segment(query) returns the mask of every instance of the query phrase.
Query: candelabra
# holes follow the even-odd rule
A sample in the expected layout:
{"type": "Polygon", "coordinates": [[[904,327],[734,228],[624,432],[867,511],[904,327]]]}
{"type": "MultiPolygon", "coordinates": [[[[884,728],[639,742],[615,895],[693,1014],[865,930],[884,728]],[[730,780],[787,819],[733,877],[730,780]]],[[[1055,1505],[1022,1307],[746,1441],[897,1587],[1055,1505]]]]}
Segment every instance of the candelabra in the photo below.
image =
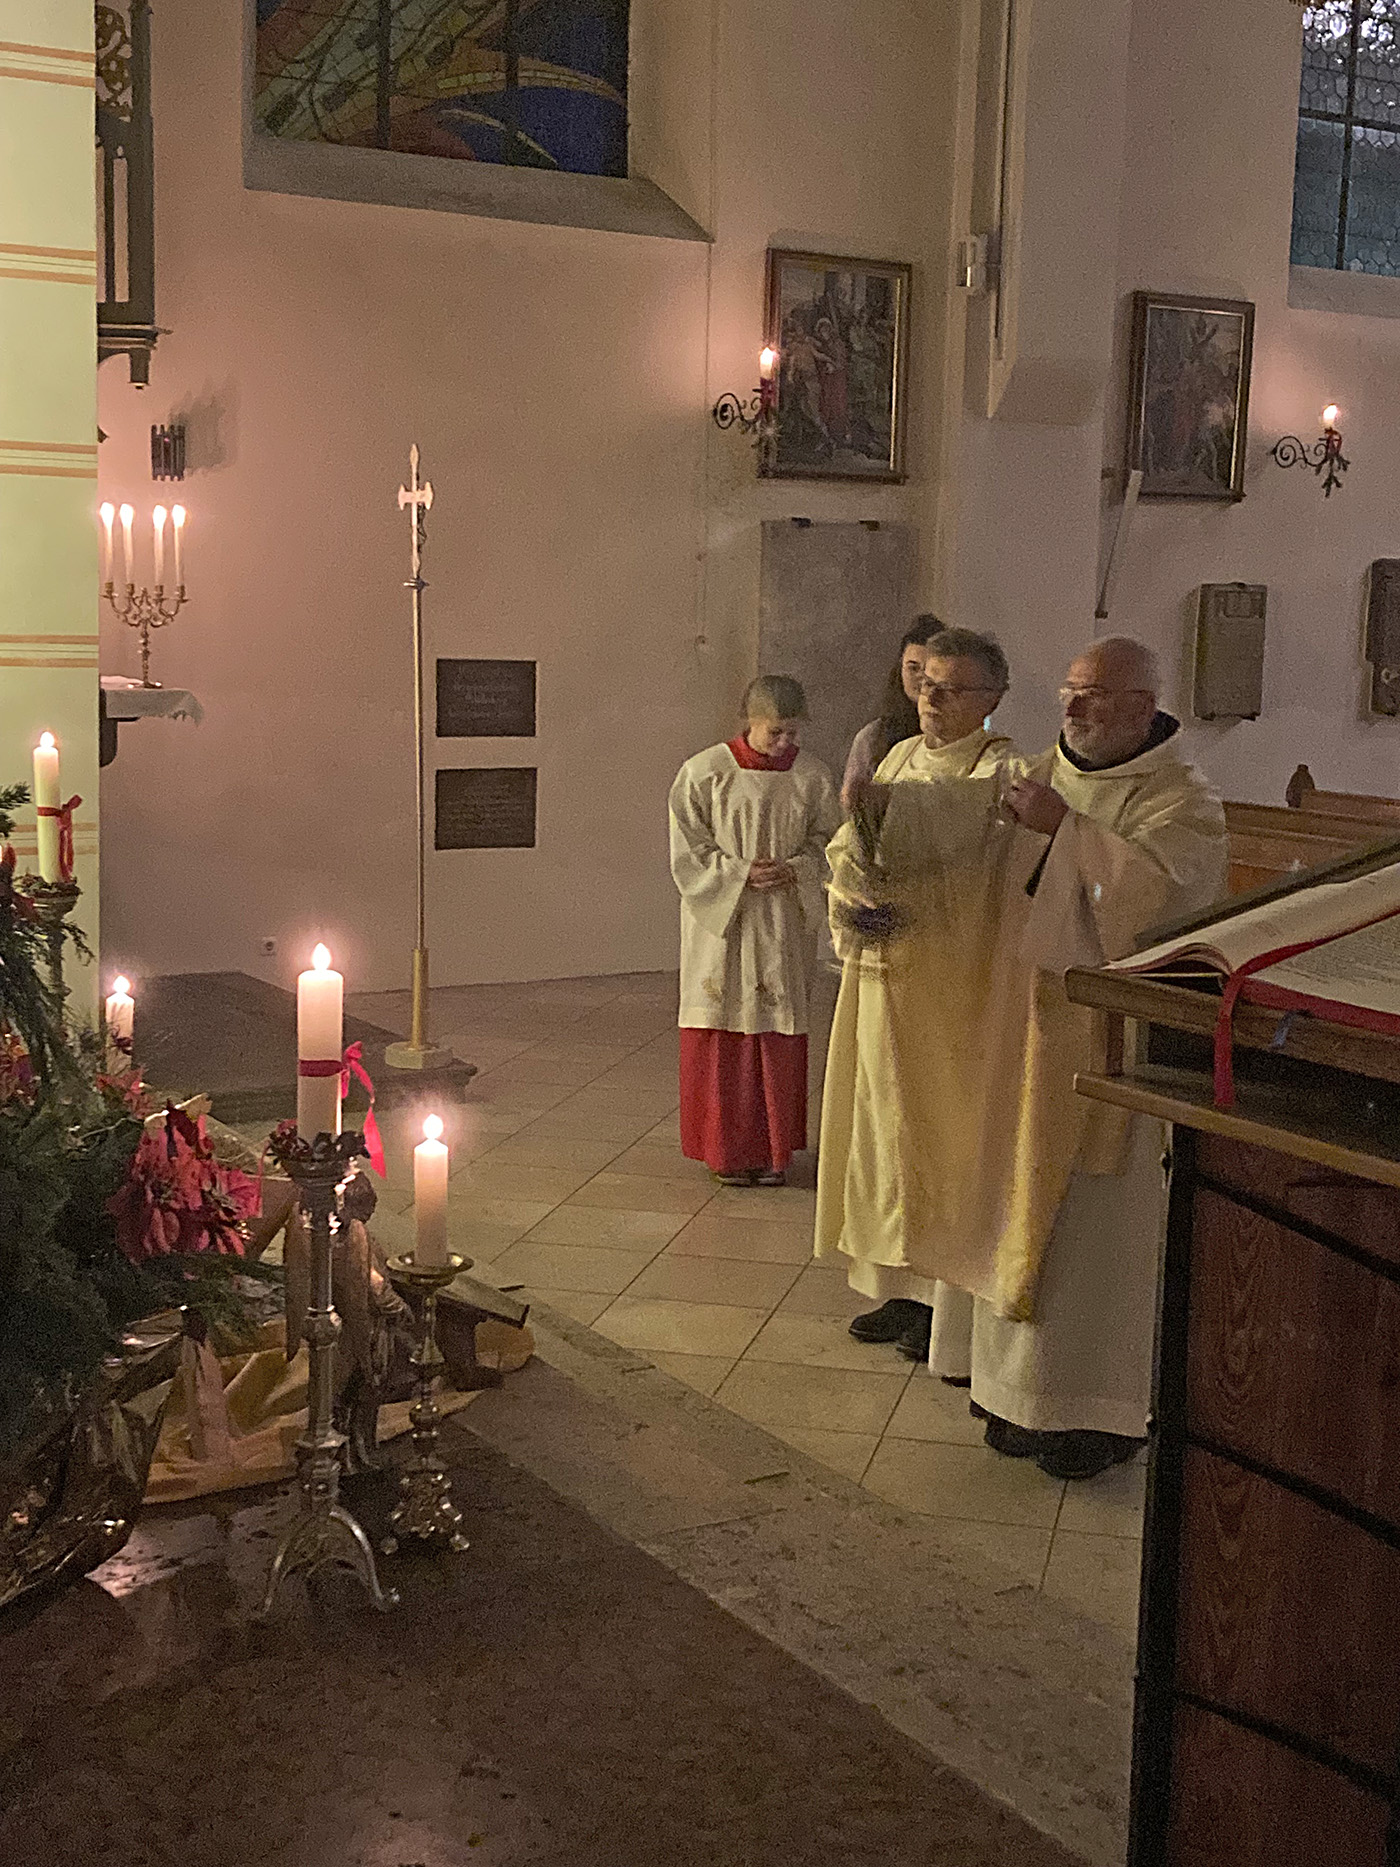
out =
{"type": "Polygon", "coordinates": [[[103,553],[103,595],[120,621],[140,632],[141,686],[148,689],[159,687],[149,676],[150,634],[172,622],[187,600],[183,572],[183,530],[187,515],[184,507],[176,504],[168,514],[163,506],[155,506],[152,515],[155,575],[154,587],[135,583],[132,538],[133,507],[125,503],[118,509],[106,502],[99,509],[104,528],[103,553]],[[122,529],[122,581],[119,587],[113,575],[113,521],[119,517],[122,529]],[[167,597],[165,579],[166,556],[165,533],[168,518],[173,536],[173,595],[167,597]]]}
{"type": "Polygon", "coordinates": [[[722,431],[737,426],[742,433],[751,437],[758,455],[760,472],[768,472],[775,462],[777,443],[777,377],[778,351],[767,345],[760,354],[760,381],[751,398],[742,398],[733,391],[723,392],[712,407],[712,418],[722,431]]]}
{"type": "Polygon", "coordinates": [[[310,1574],[335,1563],[349,1568],[364,1585],[377,1608],[385,1610],[397,1604],[397,1593],[380,1588],[372,1546],[362,1526],[339,1502],[339,1481],[345,1436],[334,1428],[335,1350],[341,1327],[332,1299],[332,1263],[335,1238],[341,1224],[343,1191],[356,1157],[367,1152],[361,1133],[318,1134],[312,1143],[300,1136],[290,1124],[284,1124],[269,1141],[269,1151],[297,1186],[310,1234],[311,1289],[302,1331],[308,1354],[308,1423],[297,1444],[302,1511],[281,1539],[273,1561],[261,1610],[262,1617],[269,1615],[282,1580],[296,1572],[310,1574]]]}
{"type": "Polygon", "coordinates": [[[1342,453],[1342,436],[1336,425],[1340,409],[1330,404],[1322,413],[1323,431],[1316,443],[1308,444],[1292,433],[1281,437],[1271,451],[1271,457],[1280,467],[1308,466],[1321,478],[1325,498],[1342,485],[1342,477],[1349,468],[1349,461],[1342,453]]]}
{"type": "Polygon", "coordinates": [[[418,1382],[418,1392],[410,1411],[413,1451],[400,1482],[400,1499],[390,1517],[390,1534],[381,1545],[385,1554],[394,1554],[405,1535],[424,1540],[442,1536],[456,1552],[470,1547],[460,1530],[461,1514],[452,1503],[450,1479],[437,1447],[439,1414],[433,1395],[434,1383],[446,1362],[435,1339],[438,1293],[472,1262],[451,1254],[445,1264],[420,1264],[412,1254],[389,1258],[388,1269],[392,1282],[405,1285],[422,1300],[422,1339],[411,1360],[418,1382]]]}

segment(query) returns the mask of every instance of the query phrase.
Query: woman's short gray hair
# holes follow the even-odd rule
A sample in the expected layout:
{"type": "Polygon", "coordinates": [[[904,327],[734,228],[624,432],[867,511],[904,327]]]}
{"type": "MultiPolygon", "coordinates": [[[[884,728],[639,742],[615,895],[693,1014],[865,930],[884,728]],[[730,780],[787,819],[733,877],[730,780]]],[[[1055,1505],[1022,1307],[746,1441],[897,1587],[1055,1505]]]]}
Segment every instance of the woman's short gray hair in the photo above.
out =
{"type": "Polygon", "coordinates": [[[806,719],[807,705],[803,688],[797,680],[785,675],[759,675],[748,685],[743,696],[742,715],[747,722],[762,719],[806,719]]]}
{"type": "Polygon", "coordinates": [[[1003,694],[1009,686],[1009,667],[1005,653],[994,637],[965,628],[948,627],[931,636],[926,644],[926,654],[947,659],[965,658],[973,661],[985,677],[988,687],[1003,694]]]}

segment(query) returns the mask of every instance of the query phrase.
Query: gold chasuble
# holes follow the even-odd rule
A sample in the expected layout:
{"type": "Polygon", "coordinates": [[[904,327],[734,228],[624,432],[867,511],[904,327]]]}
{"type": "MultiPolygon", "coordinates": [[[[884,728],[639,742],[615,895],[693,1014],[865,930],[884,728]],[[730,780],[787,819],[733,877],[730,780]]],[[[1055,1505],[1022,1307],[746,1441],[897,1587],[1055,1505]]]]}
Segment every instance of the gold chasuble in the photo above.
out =
{"type": "MultiPolygon", "coordinates": [[[[1025,834],[999,821],[1004,770],[1015,757],[1010,741],[981,729],[950,745],[931,750],[916,736],[892,748],[875,775],[895,787],[874,867],[867,862],[855,824],[846,823],[830,845],[832,938],[843,968],[827,1059],[818,1168],[816,1255],[845,1265],[852,1287],[873,1298],[905,1297],[932,1303],[934,1279],[952,1276],[970,1288],[982,1281],[985,1253],[975,1244],[964,1252],[960,1181],[977,1149],[986,1087],[987,1000],[1003,886],[1001,868],[1025,834]],[[889,903],[899,916],[900,932],[881,944],[865,943],[846,925],[846,911],[862,902],[889,903]],[[894,799],[917,792],[924,809],[901,813],[894,799]]],[[[1022,882],[1035,858],[1020,857],[1022,882]]]]}

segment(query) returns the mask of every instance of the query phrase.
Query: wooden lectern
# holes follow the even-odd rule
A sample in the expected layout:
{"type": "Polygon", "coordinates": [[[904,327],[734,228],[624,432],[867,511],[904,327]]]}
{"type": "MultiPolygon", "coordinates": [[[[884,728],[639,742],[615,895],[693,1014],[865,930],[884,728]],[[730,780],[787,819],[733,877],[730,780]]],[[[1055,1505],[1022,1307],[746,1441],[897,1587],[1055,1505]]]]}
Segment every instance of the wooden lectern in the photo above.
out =
{"type": "Polygon", "coordinates": [[[1129,1867],[1392,1867],[1400,1855],[1400,1040],[1240,1004],[1235,1019],[1237,1106],[1213,1106],[1209,1046],[1219,998],[1199,990],[1099,971],[1071,971],[1068,996],[1109,1015],[1108,1071],[1077,1079],[1082,1094],[1170,1122],[1172,1169],[1157,1350],[1140,1618],[1129,1867]]]}

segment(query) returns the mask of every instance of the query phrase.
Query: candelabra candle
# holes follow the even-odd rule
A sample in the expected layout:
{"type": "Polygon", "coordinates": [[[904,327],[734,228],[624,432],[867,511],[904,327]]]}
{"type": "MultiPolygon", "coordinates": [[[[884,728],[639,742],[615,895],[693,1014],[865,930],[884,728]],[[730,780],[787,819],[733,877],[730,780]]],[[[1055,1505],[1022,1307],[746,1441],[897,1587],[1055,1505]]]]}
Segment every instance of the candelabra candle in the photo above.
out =
{"type": "Polygon", "coordinates": [[[314,949],[312,969],[299,974],[297,1000],[298,1056],[297,1130],[305,1142],[311,1143],[319,1133],[335,1137],[341,1133],[340,1098],[343,1040],[343,976],[330,968],[330,951],[321,943],[314,949]]]}
{"type": "Polygon", "coordinates": [[[423,1122],[424,1139],[414,1150],[415,1238],[415,1262],[421,1266],[441,1266],[448,1261],[447,1228],[447,1197],[449,1150],[441,1140],[443,1122],[437,1115],[429,1115],[423,1122]]]}
{"type": "Polygon", "coordinates": [[[112,583],[113,569],[113,526],[116,513],[115,506],[110,502],[104,502],[99,509],[103,527],[101,574],[104,587],[112,583]]]}
{"type": "Polygon", "coordinates": [[[117,508],[106,502],[99,509],[103,527],[103,594],[119,620],[140,632],[141,685],[149,689],[160,685],[149,678],[151,632],[167,626],[185,604],[183,533],[187,517],[186,509],[178,504],[169,510],[158,504],[152,512],[154,586],[137,586],[132,538],[134,509],[129,503],[117,508]],[[112,538],[114,517],[121,523],[121,585],[114,580],[112,538]],[[173,584],[167,585],[167,529],[173,553],[173,584]]]}
{"type": "Polygon", "coordinates": [[[155,587],[158,594],[163,592],[165,581],[165,563],[166,559],[165,528],[168,515],[164,507],[157,504],[152,513],[154,557],[155,587]]]}
{"type": "Polygon", "coordinates": [[[177,594],[183,597],[184,585],[183,562],[183,531],[187,516],[185,507],[177,503],[171,510],[173,541],[174,577],[177,594]]]}
{"type": "Polygon", "coordinates": [[[134,558],[132,538],[132,528],[134,516],[134,508],[129,504],[123,503],[118,512],[122,530],[122,547],[123,583],[129,587],[134,585],[134,558]]]}

